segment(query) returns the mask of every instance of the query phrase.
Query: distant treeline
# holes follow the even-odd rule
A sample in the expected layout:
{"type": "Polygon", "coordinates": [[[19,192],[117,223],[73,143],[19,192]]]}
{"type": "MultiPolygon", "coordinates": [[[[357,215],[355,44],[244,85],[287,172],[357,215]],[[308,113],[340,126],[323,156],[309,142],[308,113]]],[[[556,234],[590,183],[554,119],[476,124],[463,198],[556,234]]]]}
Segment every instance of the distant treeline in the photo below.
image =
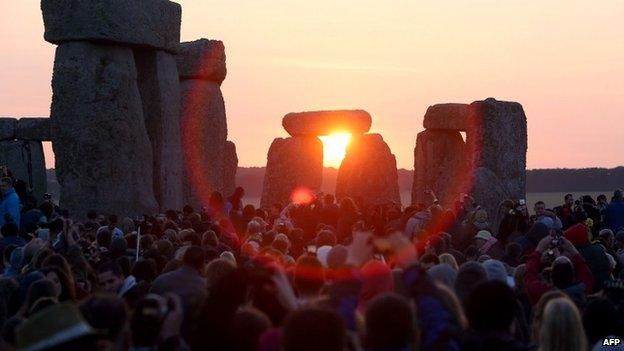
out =
{"type": "MultiPolygon", "coordinates": [[[[624,167],[611,168],[613,169],[599,168],[571,169],[543,169],[527,170],[527,192],[565,192],[594,191],[611,191],[615,189],[624,187],[624,167]]],[[[236,184],[245,188],[248,197],[261,197],[265,167],[238,167],[236,179],[236,184]]],[[[337,168],[324,168],[322,191],[327,192],[333,192],[336,184],[337,168]]],[[[411,191],[413,176],[413,170],[399,169],[398,174],[400,192],[411,191]]],[[[48,170],[48,191],[54,195],[58,195],[58,185],[53,170],[48,170]]]]}

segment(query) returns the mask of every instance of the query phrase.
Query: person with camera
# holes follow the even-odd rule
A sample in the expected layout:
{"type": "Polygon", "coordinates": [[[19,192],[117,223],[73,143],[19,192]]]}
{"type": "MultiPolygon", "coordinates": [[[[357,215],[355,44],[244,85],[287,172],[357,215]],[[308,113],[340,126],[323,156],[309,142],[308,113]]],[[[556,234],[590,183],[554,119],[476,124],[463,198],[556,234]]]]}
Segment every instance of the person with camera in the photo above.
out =
{"type": "Polygon", "coordinates": [[[526,265],[526,272],[524,279],[525,288],[531,304],[535,305],[543,294],[554,289],[559,289],[568,294],[578,303],[582,303],[585,299],[586,295],[591,293],[593,288],[593,277],[588,265],[583,257],[571,242],[556,231],[551,230],[550,234],[541,239],[533,253],[529,255],[526,265]]]}

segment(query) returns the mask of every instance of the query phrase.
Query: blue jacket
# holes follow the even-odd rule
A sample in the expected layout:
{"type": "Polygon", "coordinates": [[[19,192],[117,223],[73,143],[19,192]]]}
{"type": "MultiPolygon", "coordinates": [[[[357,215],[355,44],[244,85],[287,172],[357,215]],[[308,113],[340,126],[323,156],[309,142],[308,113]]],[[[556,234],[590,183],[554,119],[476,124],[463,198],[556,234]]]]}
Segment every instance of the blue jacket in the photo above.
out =
{"type": "Polygon", "coordinates": [[[610,229],[616,234],[620,229],[624,229],[624,200],[612,200],[605,210],[605,221],[606,227],[610,229]]]}
{"type": "Polygon", "coordinates": [[[20,202],[19,198],[17,194],[12,187],[2,198],[0,205],[0,226],[4,225],[5,222],[4,218],[5,214],[9,214],[12,218],[14,223],[19,227],[20,221],[20,202]]]}

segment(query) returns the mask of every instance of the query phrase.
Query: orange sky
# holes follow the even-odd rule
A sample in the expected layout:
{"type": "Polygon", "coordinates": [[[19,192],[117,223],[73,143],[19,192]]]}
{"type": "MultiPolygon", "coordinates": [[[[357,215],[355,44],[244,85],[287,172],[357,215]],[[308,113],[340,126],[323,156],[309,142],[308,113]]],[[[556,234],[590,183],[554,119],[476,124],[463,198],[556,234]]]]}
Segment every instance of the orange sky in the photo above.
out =
{"type": "MultiPolygon", "coordinates": [[[[624,1],[612,0],[588,1],[453,0],[435,1],[395,0],[388,2],[373,0],[258,1],[223,0],[215,1],[181,0],[183,8],[182,40],[190,40],[202,37],[221,39],[226,45],[228,76],[223,86],[229,125],[229,138],[237,143],[240,166],[263,166],[266,162],[266,153],[273,138],[287,135],[281,126],[281,116],[292,111],[341,108],[363,108],[373,115],[373,132],[381,132],[397,157],[399,167],[412,168],[415,137],[422,129],[422,118],[428,105],[444,102],[469,102],[488,97],[521,102],[529,120],[528,168],[612,166],[623,165],[624,147],[624,28],[621,17],[624,12],[624,1]]],[[[0,116],[48,116],[51,98],[50,84],[55,46],[44,42],[39,0],[0,1],[0,116]]]]}

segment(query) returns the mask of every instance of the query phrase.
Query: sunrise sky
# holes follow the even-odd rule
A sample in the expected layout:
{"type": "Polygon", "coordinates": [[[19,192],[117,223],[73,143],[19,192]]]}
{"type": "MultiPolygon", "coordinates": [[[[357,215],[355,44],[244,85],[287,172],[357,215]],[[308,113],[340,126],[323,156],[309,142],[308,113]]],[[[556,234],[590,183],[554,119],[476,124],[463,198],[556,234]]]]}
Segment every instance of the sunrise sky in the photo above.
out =
{"type": "MultiPolygon", "coordinates": [[[[362,108],[373,115],[372,131],[381,133],[396,156],[399,167],[413,168],[413,150],[416,134],[422,130],[423,115],[429,105],[444,102],[469,102],[490,97],[521,102],[529,122],[528,168],[615,166],[624,164],[624,27],[622,20],[624,1],[450,0],[417,1],[413,0],[326,0],[300,1],[180,0],[183,7],[182,41],[203,37],[223,40],[226,48],[228,75],[222,87],[226,103],[230,140],[236,141],[240,166],[265,166],[267,150],[273,138],[287,135],[281,126],[281,117],[291,111],[362,108]]],[[[48,116],[51,98],[50,84],[55,46],[44,41],[42,20],[38,0],[0,1],[0,116],[48,116]]],[[[48,166],[54,165],[48,149],[48,166]]]]}

